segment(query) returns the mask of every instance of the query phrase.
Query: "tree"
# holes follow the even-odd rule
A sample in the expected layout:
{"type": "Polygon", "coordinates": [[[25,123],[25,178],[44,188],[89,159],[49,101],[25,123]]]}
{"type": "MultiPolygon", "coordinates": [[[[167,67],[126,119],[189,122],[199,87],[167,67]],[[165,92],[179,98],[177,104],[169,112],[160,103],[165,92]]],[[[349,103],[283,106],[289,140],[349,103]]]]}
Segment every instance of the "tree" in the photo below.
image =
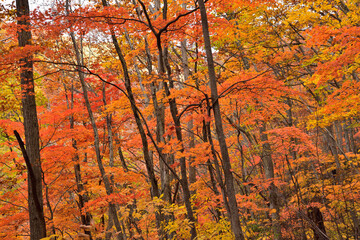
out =
{"type": "MultiPolygon", "coordinates": [[[[46,237],[46,227],[43,208],[42,183],[42,174],[39,144],[39,131],[36,107],[34,86],[32,54],[28,54],[20,59],[20,77],[22,93],[22,108],[25,133],[26,149],[22,147],[24,159],[27,163],[28,175],[28,196],[30,224],[30,238],[36,240],[46,237]]],[[[23,50],[25,52],[31,50],[30,46],[32,41],[29,16],[30,16],[29,4],[27,0],[16,0],[16,6],[18,21],[18,39],[19,45],[23,50]]],[[[18,141],[20,145],[23,145],[19,135],[17,135],[18,141]]]]}
{"type": "Polygon", "coordinates": [[[222,157],[222,161],[226,186],[226,194],[228,198],[229,206],[229,210],[230,210],[228,214],[231,222],[232,229],[234,233],[236,239],[245,239],[241,229],[240,219],[239,216],[235,193],[234,182],[231,167],[230,159],[223,129],[219,101],[219,97],[217,87],[216,77],[210,41],[206,11],[205,5],[203,0],[200,0],[199,3],[201,15],[204,40],[207,59],[209,78],[209,82],[211,90],[211,94],[212,106],[213,111],[215,120],[216,131],[219,142],[222,157]]]}

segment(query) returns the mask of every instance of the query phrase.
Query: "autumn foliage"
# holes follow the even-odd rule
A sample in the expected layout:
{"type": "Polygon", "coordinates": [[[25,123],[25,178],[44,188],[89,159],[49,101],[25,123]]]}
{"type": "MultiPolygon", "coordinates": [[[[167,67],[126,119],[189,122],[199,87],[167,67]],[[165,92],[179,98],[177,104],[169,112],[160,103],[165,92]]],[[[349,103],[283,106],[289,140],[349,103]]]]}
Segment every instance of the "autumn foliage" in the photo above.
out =
{"type": "Polygon", "coordinates": [[[215,126],[214,101],[218,102],[231,165],[236,201],[240,217],[240,229],[245,239],[360,239],[360,168],[359,164],[360,134],[360,2],[355,0],[295,0],[275,1],[205,0],[217,81],[218,99],[211,99],[208,68],[198,1],[149,0],[72,2],[68,0],[51,1],[50,7],[33,5],[29,20],[33,44],[18,48],[17,37],[19,26],[13,5],[0,3],[0,239],[30,239],[27,168],[14,131],[25,137],[21,102],[23,94],[19,78],[22,58],[32,56],[40,140],[43,204],[48,239],[234,239],[230,207],[230,190],[226,182],[224,160],[215,126]]]}

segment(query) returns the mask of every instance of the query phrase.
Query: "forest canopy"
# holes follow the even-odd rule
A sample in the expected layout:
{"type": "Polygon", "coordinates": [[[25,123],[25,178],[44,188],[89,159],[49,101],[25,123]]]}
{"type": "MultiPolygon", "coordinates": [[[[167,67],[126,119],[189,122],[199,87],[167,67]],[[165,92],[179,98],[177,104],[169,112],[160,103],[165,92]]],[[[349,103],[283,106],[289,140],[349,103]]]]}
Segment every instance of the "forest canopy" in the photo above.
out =
{"type": "Polygon", "coordinates": [[[0,3],[0,239],[107,239],[241,239],[317,239],[360,239],[360,155],[360,0],[270,0],[266,1],[234,0],[100,0],[56,0],[43,4],[25,0],[0,3]]]}

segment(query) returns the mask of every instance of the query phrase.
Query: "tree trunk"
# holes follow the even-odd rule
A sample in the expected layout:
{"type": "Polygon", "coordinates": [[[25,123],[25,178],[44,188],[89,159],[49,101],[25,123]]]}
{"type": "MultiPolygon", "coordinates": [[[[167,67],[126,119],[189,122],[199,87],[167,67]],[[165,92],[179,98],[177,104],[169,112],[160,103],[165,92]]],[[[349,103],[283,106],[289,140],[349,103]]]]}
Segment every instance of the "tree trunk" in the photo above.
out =
{"type": "MultiPolygon", "coordinates": [[[[165,144],[165,140],[164,136],[165,130],[165,110],[164,105],[162,100],[158,101],[156,94],[158,90],[154,82],[150,83],[151,95],[152,100],[154,109],[154,115],[156,119],[156,142],[165,144]]],[[[168,202],[171,202],[171,188],[170,183],[172,179],[169,170],[163,161],[159,161],[160,171],[161,189],[163,193],[163,199],[168,202]]],[[[144,38],[145,44],[146,55],[147,63],[147,67],[149,75],[153,74],[152,73],[152,64],[151,55],[147,40],[148,39],[144,38]]],[[[167,155],[162,153],[162,148],[159,148],[160,152],[159,154],[163,156],[165,161],[169,164],[173,164],[170,159],[167,155]]]]}
{"type": "Polygon", "coordinates": [[[262,143],[263,141],[262,148],[262,161],[264,169],[266,181],[271,181],[268,191],[270,205],[270,209],[276,210],[271,215],[272,223],[272,227],[275,240],[282,240],[281,229],[279,222],[280,217],[279,216],[279,199],[277,191],[277,188],[273,182],[274,176],[274,168],[272,159],[271,154],[270,144],[267,142],[268,140],[267,134],[263,133],[266,131],[265,123],[262,123],[262,126],[260,128],[260,136],[262,143]]]}
{"type": "MultiPolygon", "coordinates": [[[[195,226],[195,222],[196,220],[192,209],[191,202],[191,197],[187,175],[187,172],[186,161],[185,157],[180,157],[180,161],[181,183],[185,205],[187,212],[187,217],[191,223],[191,227],[190,231],[191,235],[191,239],[195,239],[197,235],[195,226]]],[[[174,122],[176,135],[178,141],[180,142],[181,146],[180,152],[184,152],[184,146],[182,137],[181,126],[180,121],[178,117],[178,113],[175,98],[170,98],[169,101],[171,114],[174,122]]],[[[169,97],[170,95],[170,91],[167,85],[167,83],[164,83],[167,96],[169,97]]]]}
{"type": "MultiPolygon", "coordinates": [[[[111,22],[109,19],[109,23],[111,34],[111,38],[118,57],[121,63],[123,71],[124,77],[125,86],[127,94],[135,120],[141,139],[143,148],[143,152],[146,168],[148,173],[148,177],[151,185],[151,197],[160,197],[160,192],[158,186],[157,180],[155,174],[154,166],[149,153],[149,149],[146,134],[139,114],[134,95],[132,91],[131,82],[129,73],[125,58],[120,48],[118,41],[112,28],[111,27],[111,22]]],[[[162,240],[166,235],[162,225],[161,224],[164,218],[160,208],[156,215],[156,219],[159,237],[162,240]]],[[[108,6],[107,0],[101,0],[104,7],[108,6]]]]}
{"type": "Polygon", "coordinates": [[[324,223],[322,214],[319,208],[317,207],[309,207],[307,211],[307,214],[309,218],[312,222],[311,227],[313,229],[314,235],[314,240],[326,240],[330,239],[326,236],[326,231],[324,223]]]}
{"type": "MultiPolygon", "coordinates": [[[[90,102],[88,98],[87,87],[85,84],[84,75],[81,70],[82,62],[80,56],[80,52],[77,45],[74,33],[70,31],[70,36],[71,36],[75,52],[75,55],[77,63],[77,69],[79,76],[80,82],[82,87],[85,103],[93,130],[94,134],[94,144],[97,162],[100,173],[106,189],[106,194],[109,195],[113,193],[113,190],[108,176],[105,171],[103,164],[102,159],[100,152],[99,144],[100,144],[98,131],[93,114],[91,107],[90,102]]],[[[123,232],[118,216],[115,204],[109,202],[109,212],[110,213],[117,231],[120,232],[117,236],[117,240],[123,240],[123,232]]]]}
{"type": "MultiPolygon", "coordinates": [[[[184,80],[187,81],[190,75],[190,72],[188,64],[188,58],[186,50],[186,39],[184,39],[181,43],[181,56],[183,68],[184,80]]],[[[196,182],[196,167],[192,165],[194,158],[190,156],[189,161],[189,180],[190,184],[196,182]]],[[[193,121],[192,119],[188,122],[187,126],[189,130],[189,148],[194,148],[195,146],[195,135],[192,131],[193,125],[193,121]]],[[[184,9],[187,6],[183,6],[184,9]]]]}
{"type": "Polygon", "coordinates": [[[226,186],[226,190],[228,198],[230,214],[231,227],[236,239],[244,240],[245,239],[242,231],[239,216],[238,208],[236,200],[235,191],[232,172],[231,167],[230,159],[227,147],[224,133],[223,129],[221,116],[220,107],[218,100],[218,95],[216,77],[212,53],[206,11],[205,5],[203,0],[199,0],[199,4],[201,16],[203,33],[204,40],[207,59],[209,79],[211,91],[211,96],[215,121],[216,131],[221,151],[222,161],[224,172],[226,186]]]}
{"type": "MultiPolygon", "coordinates": [[[[181,123],[178,117],[178,110],[175,98],[170,98],[170,89],[173,89],[173,81],[171,78],[171,72],[170,65],[168,61],[168,51],[166,47],[162,50],[161,38],[160,34],[156,34],[159,57],[159,72],[160,76],[165,77],[166,72],[169,80],[169,84],[163,80],[163,83],[166,95],[169,99],[169,103],[171,115],[175,126],[175,130],[177,139],[181,145],[180,153],[184,151],[184,146],[181,128],[181,123]]],[[[180,164],[180,168],[181,178],[180,182],[182,187],[184,201],[187,212],[187,217],[189,220],[191,225],[190,227],[191,239],[195,239],[197,236],[195,224],[196,220],[191,204],[191,196],[187,174],[186,158],[184,157],[179,158],[180,164]]],[[[166,18],[166,9],[163,13],[165,20],[166,18]]],[[[167,1],[164,1],[164,5],[166,6],[167,1]]]]}
{"type": "MultiPolygon", "coordinates": [[[[30,168],[32,168],[33,176],[30,176],[29,171],[31,171],[28,166],[28,200],[30,224],[30,240],[37,240],[46,237],[46,227],[43,208],[42,183],[42,175],[39,145],[39,130],[36,107],[34,87],[32,55],[20,58],[20,75],[22,95],[22,109],[23,113],[26,147],[26,152],[29,158],[30,168]]],[[[18,39],[19,47],[25,47],[31,45],[31,41],[32,39],[29,19],[30,13],[28,0],[16,0],[16,6],[18,21],[17,23],[19,27],[18,34],[18,39]]]]}
{"type": "MultiPolygon", "coordinates": [[[[73,157],[75,178],[77,189],[77,194],[79,199],[78,202],[79,211],[81,216],[81,224],[87,226],[91,225],[90,224],[91,218],[91,214],[88,212],[83,213],[83,211],[85,204],[89,201],[89,197],[86,191],[85,192],[84,184],[82,180],[81,172],[81,168],[78,154],[77,151],[74,157],[73,157]]],[[[69,103],[68,98],[66,95],[67,104],[67,108],[69,109],[73,109],[74,101],[74,85],[72,81],[71,90],[71,95],[70,104],[69,103]]],[[[74,129],[74,117],[75,116],[71,115],[69,121],[70,119],[70,129],[74,129]]],[[[76,151],[77,149],[77,143],[75,139],[72,139],[72,146],[76,151]]],[[[84,229],[84,233],[90,236],[90,240],[92,240],[91,232],[88,230],[84,229]]]]}

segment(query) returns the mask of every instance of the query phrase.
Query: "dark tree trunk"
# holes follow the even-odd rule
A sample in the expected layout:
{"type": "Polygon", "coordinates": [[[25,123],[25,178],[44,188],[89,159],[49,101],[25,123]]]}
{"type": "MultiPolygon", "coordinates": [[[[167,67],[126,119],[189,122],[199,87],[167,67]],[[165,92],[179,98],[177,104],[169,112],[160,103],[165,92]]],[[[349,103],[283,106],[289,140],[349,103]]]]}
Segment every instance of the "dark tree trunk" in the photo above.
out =
{"type": "MultiPolygon", "coordinates": [[[[132,90],[130,77],[126,61],[114,32],[111,26],[111,22],[109,19],[108,22],[110,29],[112,42],[116,51],[118,57],[121,63],[123,71],[125,86],[127,94],[135,120],[141,139],[142,144],[143,148],[143,154],[147,171],[148,173],[148,178],[150,182],[151,188],[151,197],[160,197],[160,192],[155,174],[155,171],[153,163],[149,153],[148,143],[144,127],[143,126],[140,115],[137,108],[135,98],[132,90]]],[[[156,214],[156,222],[158,229],[159,239],[164,239],[166,235],[161,223],[164,219],[163,213],[161,212],[161,208],[156,214]]],[[[108,2],[105,0],[101,0],[104,7],[108,7],[108,2]]]]}
{"type": "MultiPolygon", "coordinates": [[[[160,35],[157,35],[157,43],[159,55],[159,74],[164,77],[166,69],[169,81],[169,86],[167,82],[163,82],[164,87],[166,95],[169,99],[169,103],[171,115],[174,122],[176,135],[177,139],[181,144],[181,148],[180,152],[184,152],[184,146],[181,128],[181,123],[178,117],[178,110],[176,100],[175,98],[170,98],[170,89],[174,88],[171,78],[171,74],[169,65],[168,60],[168,52],[166,47],[163,52],[161,44],[161,40],[160,35]]],[[[191,223],[191,227],[190,231],[191,235],[191,239],[196,239],[197,235],[195,224],[196,220],[191,204],[191,196],[187,174],[186,158],[181,156],[180,160],[181,184],[183,192],[183,196],[185,205],[187,212],[187,217],[191,223]]]]}
{"type": "MultiPolygon", "coordinates": [[[[30,225],[30,240],[37,240],[46,237],[46,227],[43,209],[42,184],[42,176],[39,145],[39,130],[36,107],[34,87],[32,54],[20,59],[20,75],[22,95],[22,107],[24,122],[26,148],[26,152],[29,158],[30,168],[32,168],[33,176],[30,175],[30,170],[28,166],[28,198],[30,225]]],[[[31,40],[32,38],[30,28],[29,15],[30,13],[28,0],[16,0],[17,17],[19,18],[17,23],[19,27],[18,36],[19,47],[23,47],[31,45],[31,40]]]]}
{"type": "Polygon", "coordinates": [[[213,59],[209,34],[208,24],[205,5],[203,0],[199,0],[199,4],[201,16],[203,33],[204,40],[207,59],[209,79],[211,91],[211,96],[215,121],[216,131],[220,147],[224,172],[225,181],[226,185],[226,192],[228,199],[230,214],[231,227],[236,239],[245,239],[242,231],[239,216],[238,208],[236,200],[235,191],[232,172],[231,167],[230,159],[227,147],[224,133],[223,129],[221,116],[220,107],[218,100],[218,95],[216,77],[213,59]]]}
{"type": "Polygon", "coordinates": [[[326,231],[324,223],[322,214],[319,208],[317,207],[309,207],[307,211],[308,216],[311,221],[312,221],[311,228],[313,229],[314,235],[314,240],[326,240],[330,239],[326,236],[326,231]]]}

